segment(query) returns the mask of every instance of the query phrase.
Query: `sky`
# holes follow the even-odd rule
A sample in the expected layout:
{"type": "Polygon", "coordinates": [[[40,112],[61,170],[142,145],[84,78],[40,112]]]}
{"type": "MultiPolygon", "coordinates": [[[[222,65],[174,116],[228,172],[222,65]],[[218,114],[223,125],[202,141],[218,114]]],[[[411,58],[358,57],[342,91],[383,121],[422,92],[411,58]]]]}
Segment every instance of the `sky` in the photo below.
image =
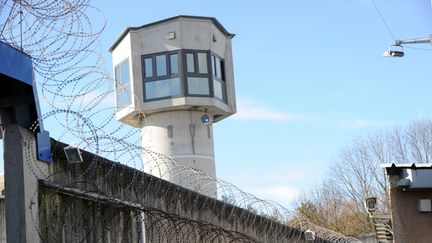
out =
{"type": "Polygon", "coordinates": [[[432,56],[432,47],[428,45],[406,46],[404,58],[385,58],[381,56],[395,39],[408,39],[429,36],[432,32],[432,9],[430,0],[374,0],[384,20],[379,15],[371,0],[309,0],[295,1],[277,0],[255,1],[160,0],[156,1],[140,0],[107,1],[97,0],[91,3],[105,15],[107,26],[101,37],[101,48],[104,52],[108,69],[112,70],[111,56],[107,50],[127,26],[138,26],[178,15],[192,15],[216,17],[229,32],[237,34],[232,40],[238,113],[213,125],[214,129],[217,176],[257,196],[278,202],[284,206],[290,207],[290,202],[301,192],[317,185],[326,178],[330,165],[342,149],[354,140],[379,131],[407,125],[411,120],[432,117],[431,100],[430,64],[432,56]]]}

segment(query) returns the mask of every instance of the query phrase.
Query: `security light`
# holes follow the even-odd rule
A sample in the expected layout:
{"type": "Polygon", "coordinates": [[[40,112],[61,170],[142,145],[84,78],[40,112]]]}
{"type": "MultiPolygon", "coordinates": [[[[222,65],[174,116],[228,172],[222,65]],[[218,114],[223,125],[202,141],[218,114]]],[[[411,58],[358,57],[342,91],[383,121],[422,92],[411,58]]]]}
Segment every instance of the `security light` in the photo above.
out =
{"type": "Polygon", "coordinates": [[[175,32],[169,32],[166,37],[168,40],[172,40],[176,38],[176,36],[175,32]]]}
{"type": "Polygon", "coordinates": [[[377,198],[375,197],[370,197],[365,200],[365,204],[366,210],[370,213],[374,213],[376,210],[377,202],[377,198]]]}
{"type": "Polygon", "coordinates": [[[213,116],[209,114],[205,113],[207,114],[205,114],[201,117],[201,121],[203,125],[208,126],[210,126],[213,122],[213,116]]]}
{"type": "Polygon", "coordinates": [[[404,189],[409,188],[411,184],[411,180],[404,178],[406,179],[401,179],[397,182],[397,186],[400,188],[404,189]]]}
{"type": "Polygon", "coordinates": [[[314,232],[310,230],[306,230],[304,234],[305,234],[305,240],[308,241],[314,241],[315,239],[315,232],[314,232]]]}
{"type": "Polygon", "coordinates": [[[79,148],[73,145],[68,145],[70,146],[64,147],[64,152],[65,152],[68,163],[79,163],[83,162],[83,161],[80,150],[79,148]]]}
{"type": "Polygon", "coordinates": [[[404,52],[402,51],[387,50],[387,52],[386,50],[383,54],[383,57],[402,57],[404,56],[404,52]]]}

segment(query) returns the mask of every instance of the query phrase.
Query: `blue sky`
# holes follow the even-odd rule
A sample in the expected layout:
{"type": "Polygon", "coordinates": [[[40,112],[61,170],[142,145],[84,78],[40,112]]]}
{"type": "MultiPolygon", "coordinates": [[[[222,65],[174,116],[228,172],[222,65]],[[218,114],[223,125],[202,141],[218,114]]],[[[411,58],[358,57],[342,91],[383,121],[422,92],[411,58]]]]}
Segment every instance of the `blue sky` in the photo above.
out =
{"type": "MultiPolygon", "coordinates": [[[[405,48],[406,56],[397,60],[380,57],[393,40],[370,0],[247,1],[163,0],[154,1],[142,0],[104,1],[98,0],[91,3],[104,13],[107,21],[106,31],[102,34],[101,47],[106,55],[106,63],[111,71],[111,57],[107,49],[127,26],[138,26],[180,14],[216,17],[228,31],[236,34],[233,40],[233,48],[238,114],[214,125],[217,176],[263,198],[275,200],[285,206],[301,191],[316,185],[325,178],[329,165],[343,147],[348,145],[352,140],[380,130],[405,125],[412,119],[430,117],[432,113],[430,93],[432,87],[430,68],[432,49],[430,45],[415,46],[423,50],[405,48]]],[[[374,0],[396,39],[405,39],[428,36],[432,31],[432,9],[430,0],[374,0]]]]}

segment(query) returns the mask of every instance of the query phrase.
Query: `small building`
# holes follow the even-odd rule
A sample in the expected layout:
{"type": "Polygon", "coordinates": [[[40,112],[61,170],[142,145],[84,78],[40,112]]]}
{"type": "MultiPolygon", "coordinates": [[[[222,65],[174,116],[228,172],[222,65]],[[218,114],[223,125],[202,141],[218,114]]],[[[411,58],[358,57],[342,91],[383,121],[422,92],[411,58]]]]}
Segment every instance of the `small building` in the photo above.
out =
{"type": "Polygon", "coordinates": [[[385,168],[390,181],[390,200],[392,220],[393,237],[395,243],[404,243],[408,242],[425,243],[431,242],[432,232],[432,164],[385,164],[380,167],[385,168]]]}
{"type": "Polygon", "coordinates": [[[216,182],[207,182],[206,188],[196,189],[196,179],[184,173],[176,173],[177,167],[193,168],[212,177],[216,176],[215,167],[212,122],[217,122],[235,113],[236,107],[231,40],[234,36],[225,29],[215,18],[182,15],[137,27],[129,27],[123,32],[109,49],[112,54],[116,84],[116,119],[134,127],[142,128],[142,144],[144,148],[168,156],[181,164],[164,163],[144,152],[144,171],[151,174],[210,196],[216,196],[216,182]]]}

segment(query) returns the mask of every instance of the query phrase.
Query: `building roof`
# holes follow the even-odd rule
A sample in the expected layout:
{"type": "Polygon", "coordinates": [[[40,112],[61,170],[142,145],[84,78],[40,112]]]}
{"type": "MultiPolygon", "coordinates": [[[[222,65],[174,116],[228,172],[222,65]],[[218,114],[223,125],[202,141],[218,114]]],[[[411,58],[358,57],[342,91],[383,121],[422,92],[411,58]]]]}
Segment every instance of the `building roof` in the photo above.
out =
{"type": "Polygon", "coordinates": [[[386,170],[387,175],[401,175],[402,171],[409,170],[427,170],[427,169],[431,170],[432,168],[432,163],[397,163],[399,164],[392,163],[389,163],[385,164],[381,164],[380,166],[381,168],[385,168],[386,170]]]}
{"type": "Polygon", "coordinates": [[[380,167],[383,168],[392,168],[409,169],[432,169],[432,163],[394,163],[388,163],[386,164],[381,164],[380,167]]]}
{"type": "Polygon", "coordinates": [[[136,27],[127,27],[120,35],[112,45],[109,49],[110,52],[112,52],[125,36],[132,30],[138,30],[151,27],[154,26],[164,23],[168,22],[182,18],[200,20],[209,20],[213,22],[213,23],[222,33],[231,38],[232,38],[236,35],[227,31],[220,23],[216,18],[212,17],[197,16],[183,15],[177,15],[179,16],[172,17],[158,21],[136,27]]]}

